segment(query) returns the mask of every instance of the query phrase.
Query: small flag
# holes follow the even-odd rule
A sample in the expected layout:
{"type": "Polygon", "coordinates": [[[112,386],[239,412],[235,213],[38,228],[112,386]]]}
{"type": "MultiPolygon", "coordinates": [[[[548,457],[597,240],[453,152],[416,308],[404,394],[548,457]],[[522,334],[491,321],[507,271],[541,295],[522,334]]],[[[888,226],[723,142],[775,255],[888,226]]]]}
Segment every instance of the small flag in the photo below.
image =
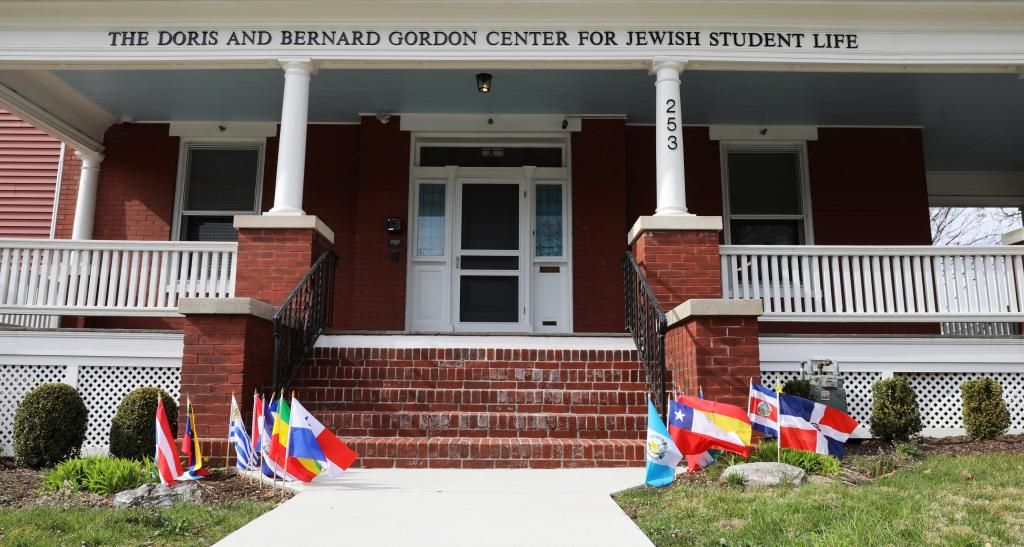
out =
{"type": "Polygon", "coordinates": [[[278,402],[273,395],[269,401],[265,401],[260,425],[261,459],[262,472],[264,476],[274,479],[282,478],[281,474],[276,472],[269,458],[269,453],[271,446],[271,433],[273,429],[274,417],[278,402]]]}
{"type": "Polygon", "coordinates": [[[303,482],[309,482],[319,474],[321,469],[315,460],[304,458],[295,458],[290,455],[289,446],[290,429],[289,425],[290,417],[290,407],[284,399],[279,399],[278,410],[274,415],[274,424],[271,436],[271,446],[268,454],[270,459],[277,465],[277,472],[287,480],[297,480],[303,482]]]}
{"type": "Polygon", "coordinates": [[[250,469],[256,469],[261,458],[262,450],[262,438],[261,434],[264,408],[264,404],[258,393],[254,391],[253,400],[253,410],[251,432],[252,430],[251,447],[251,453],[253,456],[250,461],[250,469]]]}
{"type": "MultiPolygon", "coordinates": [[[[704,452],[695,455],[687,454],[686,456],[688,473],[694,473],[711,465],[715,462],[716,458],[721,451],[719,450],[705,450],[704,452]]],[[[703,400],[704,396],[702,386],[698,387],[698,398],[703,400]]]]}
{"type": "Polygon", "coordinates": [[[344,471],[348,469],[357,458],[358,454],[352,450],[315,418],[293,397],[292,401],[289,446],[289,454],[295,458],[307,458],[322,462],[329,462],[344,471]]]}
{"type": "Polygon", "coordinates": [[[669,402],[669,418],[668,429],[673,439],[681,452],[689,454],[699,454],[709,449],[720,449],[748,457],[750,452],[751,425],[744,409],[731,405],[682,396],[678,400],[669,402]]]}
{"type": "Polygon", "coordinates": [[[178,452],[171,435],[169,424],[161,397],[157,396],[158,402],[155,420],[156,429],[155,440],[155,458],[161,483],[168,485],[174,485],[176,481],[182,474],[182,470],[178,452]]]}
{"type": "Polygon", "coordinates": [[[661,487],[671,484],[675,477],[675,469],[681,460],[682,455],[676,446],[652,402],[648,398],[648,423],[647,438],[645,449],[647,462],[645,483],[650,486],[661,487]]]}
{"type": "Polygon", "coordinates": [[[253,459],[252,444],[251,440],[245,429],[245,425],[236,401],[234,395],[232,395],[230,412],[229,429],[229,442],[234,446],[236,454],[236,467],[241,470],[247,470],[251,468],[253,459]]]}
{"type": "Polygon", "coordinates": [[[182,452],[185,456],[186,460],[186,466],[185,473],[178,477],[182,480],[196,480],[209,475],[209,471],[203,467],[203,460],[198,436],[193,434],[193,429],[195,422],[194,414],[190,399],[187,398],[185,432],[182,443],[182,452]]]}
{"type": "Polygon", "coordinates": [[[779,394],[780,405],[781,447],[832,455],[837,458],[843,459],[845,442],[859,424],[854,418],[838,410],[810,400],[787,394],[779,394]]]}
{"type": "Polygon", "coordinates": [[[751,383],[749,388],[748,415],[753,429],[761,432],[767,437],[778,437],[778,394],[765,386],[751,383]]]}

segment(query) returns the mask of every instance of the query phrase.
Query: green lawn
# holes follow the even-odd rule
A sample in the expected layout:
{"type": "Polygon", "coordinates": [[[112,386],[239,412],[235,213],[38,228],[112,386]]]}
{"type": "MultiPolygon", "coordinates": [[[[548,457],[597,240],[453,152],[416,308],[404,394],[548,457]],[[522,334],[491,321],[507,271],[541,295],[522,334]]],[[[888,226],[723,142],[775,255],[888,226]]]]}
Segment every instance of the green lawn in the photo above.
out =
{"type": "Polygon", "coordinates": [[[679,483],[663,489],[637,488],[616,496],[617,501],[656,545],[902,545],[925,544],[952,545],[1024,545],[1024,454],[989,454],[964,456],[934,456],[863,486],[851,486],[840,483],[815,484],[779,489],[759,489],[721,486],[713,483],[679,483]]]}
{"type": "Polygon", "coordinates": [[[210,545],[272,508],[275,503],[243,501],[212,505],[181,504],[164,510],[75,508],[63,509],[48,507],[36,507],[24,509],[0,508],[0,546],[34,546],[75,545],[89,546],[106,545],[172,545],[177,546],[210,545]]]}

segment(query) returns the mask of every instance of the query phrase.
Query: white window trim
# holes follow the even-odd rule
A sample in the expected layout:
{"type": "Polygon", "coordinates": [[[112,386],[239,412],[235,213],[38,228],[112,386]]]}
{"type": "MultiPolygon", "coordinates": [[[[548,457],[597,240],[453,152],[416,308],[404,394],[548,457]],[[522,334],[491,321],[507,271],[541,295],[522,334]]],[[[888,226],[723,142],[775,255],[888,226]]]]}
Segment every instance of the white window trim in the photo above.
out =
{"type": "Polygon", "coordinates": [[[806,141],[774,141],[769,143],[761,141],[721,141],[720,146],[720,157],[722,196],[725,241],[726,245],[732,245],[731,230],[731,220],[755,219],[766,220],[803,220],[804,236],[804,245],[814,245],[814,225],[812,213],[807,146],[806,141]],[[733,215],[730,210],[728,160],[728,154],[732,152],[797,152],[800,163],[800,196],[802,215],[733,215]]]}
{"type": "MultiPolygon", "coordinates": [[[[188,171],[188,149],[192,146],[228,149],[238,147],[251,147],[255,145],[258,149],[258,156],[257,177],[253,208],[254,214],[259,214],[261,209],[266,147],[266,138],[184,138],[180,138],[172,228],[170,240],[175,241],[181,240],[181,231],[184,212],[184,199],[186,179],[188,171]]],[[[241,213],[234,211],[195,211],[190,214],[209,216],[226,216],[241,213]]]]}

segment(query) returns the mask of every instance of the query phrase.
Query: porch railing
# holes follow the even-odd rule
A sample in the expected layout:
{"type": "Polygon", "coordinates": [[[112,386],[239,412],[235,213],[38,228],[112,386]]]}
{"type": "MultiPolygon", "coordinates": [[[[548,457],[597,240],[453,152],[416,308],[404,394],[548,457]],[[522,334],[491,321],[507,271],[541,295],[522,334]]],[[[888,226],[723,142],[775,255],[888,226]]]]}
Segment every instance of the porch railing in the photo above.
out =
{"type": "Polygon", "coordinates": [[[726,298],[761,298],[764,302],[764,320],[799,321],[831,320],[844,321],[1012,322],[1024,320],[1024,247],[939,247],[917,246],[881,247],[822,246],[722,246],[721,253],[723,293],[726,298]]]}
{"type": "Polygon", "coordinates": [[[667,329],[667,320],[652,290],[631,253],[627,251],[620,262],[624,278],[625,326],[632,336],[644,367],[647,389],[660,415],[665,416],[666,409],[665,354],[665,345],[664,340],[667,329]]]}
{"type": "Polygon", "coordinates": [[[334,289],[334,282],[338,256],[329,251],[321,255],[275,314],[273,318],[274,346],[273,375],[273,386],[275,391],[286,388],[298,371],[304,361],[312,355],[316,340],[330,322],[333,315],[334,289]]]}
{"type": "Polygon", "coordinates": [[[53,315],[171,315],[177,314],[177,300],[182,297],[234,297],[237,244],[232,242],[182,242],[0,239],[0,314],[53,315]]]}

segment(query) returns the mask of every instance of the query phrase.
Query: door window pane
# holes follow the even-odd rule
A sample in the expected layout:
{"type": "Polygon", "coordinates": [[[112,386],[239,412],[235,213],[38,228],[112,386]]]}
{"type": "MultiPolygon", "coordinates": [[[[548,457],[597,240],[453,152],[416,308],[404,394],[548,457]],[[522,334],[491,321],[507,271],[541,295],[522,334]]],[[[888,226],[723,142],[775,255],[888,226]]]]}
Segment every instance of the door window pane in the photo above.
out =
{"type": "Polygon", "coordinates": [[[764,215],[801,214],[799,167],[799,155],[794,152],[729,152],[728,157],[728,169],[730,201],[730,213],[738,215],[764,215]]]}
{"type": "Polygon", "coordinates": [[[515,184],[464,184],[462,188],[462,215],[461,238],[462,249],[471,250],[519,250],[519,186],[515,184]]]}
{"type": "Polygon", "coordinates": [[[460,322],[499,323],[517,323],[519,318],[518,309],[518,276],[461,276],[460,281],[460,322]]]}
{"type": "Polygon", "coordinates": [[[420,184],[419,189],[419,200],[417,220],[417,255],[422,256],[440,256],[444,255],[445,223],[445,196],[446,188],[444,184],[420,184]]]}
{"type": "Polygon", "coordinates": [[[538,184],[536,188],[536,245],[535,254],[539,257],[562,256],[563,238],[562,185],[538,184]]]}
{"type": "Polygon", "coordinates": [[[519,167],[527,165],[539,167],[563,167],[562,149],[558,147],[470,147],[444,146],[425,146],[420,149],[420,165],[426,167],[441,167],[451,165],[455,165],[463,167],[519,167]]]}

